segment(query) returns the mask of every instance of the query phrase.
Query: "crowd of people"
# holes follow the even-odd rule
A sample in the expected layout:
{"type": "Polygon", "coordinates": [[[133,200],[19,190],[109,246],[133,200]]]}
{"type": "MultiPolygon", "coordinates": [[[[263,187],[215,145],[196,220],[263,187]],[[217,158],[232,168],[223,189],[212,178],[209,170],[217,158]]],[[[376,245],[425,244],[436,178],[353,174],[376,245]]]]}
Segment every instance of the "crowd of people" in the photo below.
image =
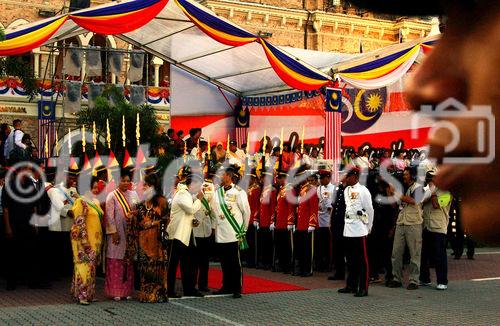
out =
{"type": "MultiPolygon", "coordinates": [[[[408,162],[399,151],[393,159],[390,152],[371,159],[364,151],[348,160],[337,184],[332,183],[331,169],[321,157],[321,150],[308,145],[308,155],[284,142],[282,147],[273,147],[264,140],[258,153],[251,155],[231,139],[226,146],[220,142],[210,149],[199,128],[192,129],[186,137],[170,128],[166,135],[166,146],[185,158],[185,164],[172,178],[172,185],[165,185],[154,166],[146,166],[142,169],[123,168],[115,181],[105,166],[94,167],[87,193],[79,193],[80,169],[69,166],[61,180],[56,167],[46,166],[46,162],[20,153],[30,148],[24,142],[21,121],[17,120],[2,142],[4,165],[16,166],[0,173],[4,265],[8,291],[23,283],[32,288],[49,288],[52,281],[72,275],[71,294],[80,304],[87,305],[96,299],[96,277],[104,271],[104,294],[115,301],[135,297],[142,302],[162,302],[178,297],[176,282],[179,264],[183,296],[203,296],[209,292],[208,277],[210,259],[219,260],[223,274],[223,285],[215,294],[231,294],[235,299],[242,296],[242,266],[270,270],[307,278],[316,271],[331,272],[330,280],[346,280],[346,286],[338,291],[366,297],[370,282],[379,282],[383,273],[387,287],[401,287],[403,280],[403,264],[408,261],[410,268],[408,290],[431,284],[430,265],[436,268],[438,290],[447,289],[447,231],[459,226],[448,227],[449,217],[457,218],[459,199],[437,188],[432,181],[436,170],[427,162],[408,162]],[[389,182],[377,171],[381,164],[386,166],[393,177],[389,182]],[[419,178],[418,171],[423,169],[425,178],[419,178]]],[[[461,257],[457,246],[455,256],[461,257]]]]}

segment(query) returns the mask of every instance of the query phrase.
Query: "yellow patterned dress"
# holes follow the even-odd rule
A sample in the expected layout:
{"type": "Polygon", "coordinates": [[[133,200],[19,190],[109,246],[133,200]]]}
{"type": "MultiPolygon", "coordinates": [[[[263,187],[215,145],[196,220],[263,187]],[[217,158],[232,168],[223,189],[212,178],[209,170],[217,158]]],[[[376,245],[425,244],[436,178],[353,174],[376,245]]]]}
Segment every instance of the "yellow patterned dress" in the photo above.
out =
{"type": "Polygon", "coordinates": [[[103,216],[103,212],[97,199],[90,200],[79,198],[75,202],[72,208],[75,218],[71,231],[71,238],[73,254],[74,269],[71,292],[75,299],[82,301],[91,301],[95,299],[96,269],[100,262],[103,239],[102,226],[101,221],[103,216]],[[82,199],[87,202],[88,212],[85,217],[83,213],[82,199]]]}

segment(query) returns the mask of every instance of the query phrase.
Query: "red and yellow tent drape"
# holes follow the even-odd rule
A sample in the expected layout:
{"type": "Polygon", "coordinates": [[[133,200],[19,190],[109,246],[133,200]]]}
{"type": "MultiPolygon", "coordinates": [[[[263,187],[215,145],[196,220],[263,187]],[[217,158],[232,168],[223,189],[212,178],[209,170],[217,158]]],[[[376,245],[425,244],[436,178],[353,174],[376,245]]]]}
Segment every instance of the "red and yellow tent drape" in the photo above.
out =
{"type": "MultiPolygon", "coordinates": [[[[158,15],[167,4],[169,0],[131,0],[118,3],[107,4],[62,15],[27,26],[22,26],[13,31],[7,31],[5,40],[0,42],[0,56],[16,55],[29,51],[47,42],[67,20],[71,20],[80,27],[95,33],[110,35],[127,33],[137,29],[146,24],[158,15]]],[[[320,71],[296,59],[258,36],[251,33],[230,22],[220,18],[206,8],[192,0],[174,0],[177,5],[189,20],[208,36],[225,45],[236,47],[255,42],[261,45],[268,61],[278,76],[289,86],[301,90],[314,90],[329,83],[331,78],[320,71]]]]}
{"type": "Polygon", "coordinates": [[[415,62],[420,54],[428,54],[432,49],[435,41],[430,41],[417,44],[411,47],[390,55],[359,65],[343,70],[339,71],[337,75],[343,81],[355,87],[365,89],[375,89],[392,84],[403,77],[403,76],[411,67],[415,62]]]}

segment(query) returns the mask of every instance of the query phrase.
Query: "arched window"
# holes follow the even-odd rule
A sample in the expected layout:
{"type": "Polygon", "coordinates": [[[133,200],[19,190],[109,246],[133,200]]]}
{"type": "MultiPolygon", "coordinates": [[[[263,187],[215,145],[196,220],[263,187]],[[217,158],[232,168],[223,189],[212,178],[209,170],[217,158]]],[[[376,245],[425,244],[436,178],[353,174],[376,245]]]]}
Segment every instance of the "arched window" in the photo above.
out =
{"type": "Polygon", "coordinates": [[[6,29],[13,29],[22,25],[28,24],[30,22],[25,19],[21,18],[20,18],[13,21],[8,25],[6,29]]]}

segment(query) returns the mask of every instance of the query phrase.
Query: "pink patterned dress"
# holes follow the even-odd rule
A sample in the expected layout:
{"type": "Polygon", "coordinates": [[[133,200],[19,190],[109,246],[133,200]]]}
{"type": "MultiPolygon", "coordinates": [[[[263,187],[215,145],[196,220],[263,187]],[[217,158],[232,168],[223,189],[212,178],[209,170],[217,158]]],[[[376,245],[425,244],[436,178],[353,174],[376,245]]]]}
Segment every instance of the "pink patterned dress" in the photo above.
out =
{"type": "Polygon", "coordinates": [[[123,198],[131,211],[133,208],[133,195],[131,191],[127,191],[123,193],[118,190],[116,190],[109,194],[106,200],[106,229],[107,239],[106,262],[105,289],[106,296],[113,298],[117,297],[124,298],[132,295],[134,290],[133,258],[135,253],[135,234],[133,228],[133,221],[129,218],[123,204],[123,198]],[[110,234],[118,233],[120,240],[119,244],[113,244],[110,234]]]}

